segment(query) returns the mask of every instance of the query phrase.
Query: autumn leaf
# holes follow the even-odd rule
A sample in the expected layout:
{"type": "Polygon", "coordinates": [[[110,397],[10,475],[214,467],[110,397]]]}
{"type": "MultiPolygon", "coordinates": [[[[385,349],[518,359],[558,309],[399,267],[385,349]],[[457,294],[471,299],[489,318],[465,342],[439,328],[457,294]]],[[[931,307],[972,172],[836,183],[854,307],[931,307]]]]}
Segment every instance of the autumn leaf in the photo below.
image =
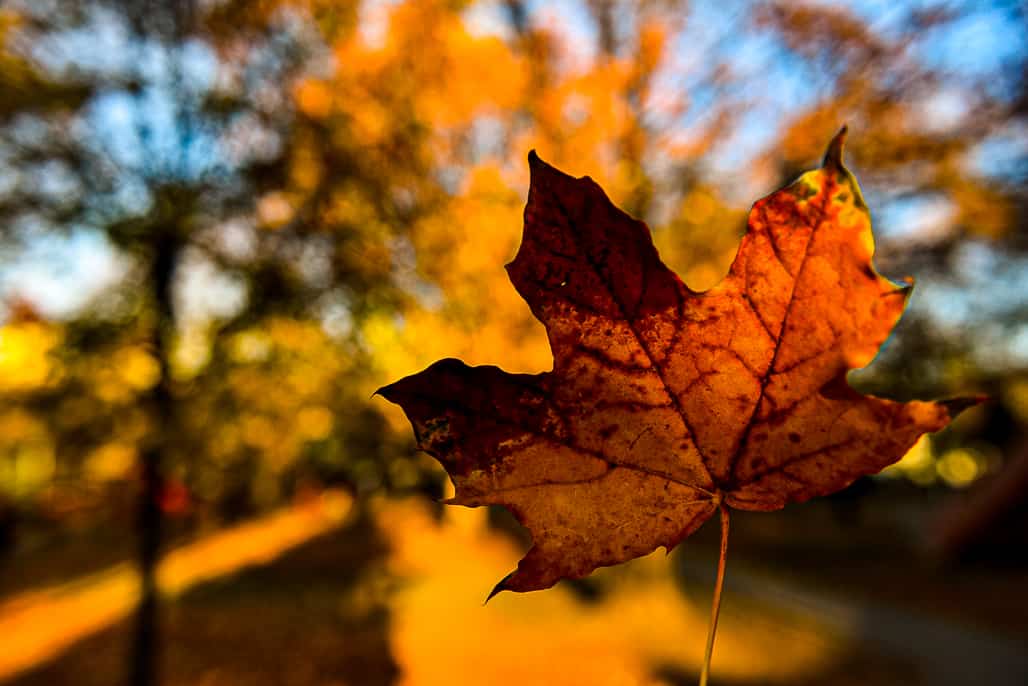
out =
{"type": "Polygon", "coordinates": [[[554,359],[553,371],[534,375],[510,374],[494,366],[471,367],[447,358],[378,391],[402,407],[413,426],[419,447],[441,461],[457,491],[450,503],[468,506],[503,505],[532,533],[533,547],[493,592],[535,590],[646,554],[661,546],[671,550],[716,512],[732,508],[767,511],[836,491],[898,460],[922,434],[942,429],[967,402],[898,402],[860,394],[847,385],[846,372],[870,362],[900,316],[911,288],[880,277],[871,264],[873,244],[868,211],[856,181],[841,161],[845,129],[831,142],[822,167],[755,204],[731,271],[719,285],[703,293],[693,292],[660,260],[646,225],[617,209],[591,178],[574,179],[530,154],[531,180],[522,245],[507,269],[514,286],[546,328],[554,359]]]}

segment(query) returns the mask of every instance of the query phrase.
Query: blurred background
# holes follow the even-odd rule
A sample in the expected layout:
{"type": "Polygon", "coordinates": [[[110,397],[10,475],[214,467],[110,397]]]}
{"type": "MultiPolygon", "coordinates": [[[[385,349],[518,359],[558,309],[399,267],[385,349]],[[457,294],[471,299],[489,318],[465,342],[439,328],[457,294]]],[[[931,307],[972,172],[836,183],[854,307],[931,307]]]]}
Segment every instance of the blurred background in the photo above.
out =
{"type": "Polygon", "coordinates": [[[818,164],[826,143],[844,122],[851,128],[847,156],[873,212],[880,272],[918,281],[908,312],[873,365],[850,376],[861,390],[898,398],[987,394],[991,400],[916,446],[899,464],[832,497],[770,514],[734,516],[725,603],[713,671],[715,684],[1028,684],[1028,202],[1028,5],[1018,1],[872,0],[857,3],[648,0],[369,1],[345,0],[8,0],[0,5],[0,682],[14,684],[613,684],[693,684],[699,671],[716,558],[716,522],[665,558],[660,553],[542,593],[482,599],[528,546],[524,533],[505,512],[440,507],[449,482],[434,462],[415,452],[409,424],[373,390],[447,355],[531,373],[551,368],[546,336],[501,269],[519,245],[530,149],[568,173],[593,176],[623,209],[648,221],[663,258],[696,290],[715,285],[732,261],[750,203],[818,164]]]}

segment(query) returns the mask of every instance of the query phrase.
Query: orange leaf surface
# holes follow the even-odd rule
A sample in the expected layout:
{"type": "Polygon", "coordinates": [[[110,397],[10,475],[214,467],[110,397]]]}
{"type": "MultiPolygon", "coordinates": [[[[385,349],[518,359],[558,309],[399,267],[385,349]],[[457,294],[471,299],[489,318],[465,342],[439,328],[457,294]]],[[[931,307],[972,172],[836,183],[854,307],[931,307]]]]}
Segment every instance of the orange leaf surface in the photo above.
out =
{"type": "Polygon", "coordinates": [[[846,371],[868,364],[899,318],[910,290],[882,278],[871,265],[873,245],[868,211],[856,182],[842,163],[843,129],[830,146],[823,166],[755,204],[731,271],[719,285],[703,293],[692,292],[659,258],[646,225],[616,208],[591,178],[571,178],[530,154],[531,180],[522,245],[507,269],[514,286],[546,328],[554,359],[553,371],[534,375],[509,374],[494,366],[471,367],[447,358],[378,391],[402,407],[412,424],[420,447],[440,461],[455,483],[454,505],[505,505],[531,533],[534,546],[493,592],[535,590],[680,543],[721,507],[766,511],[835,491],[898,460],[923,433],[942,429],[965,403],[899,402],[858,394],[846,383],[846,371]]]}

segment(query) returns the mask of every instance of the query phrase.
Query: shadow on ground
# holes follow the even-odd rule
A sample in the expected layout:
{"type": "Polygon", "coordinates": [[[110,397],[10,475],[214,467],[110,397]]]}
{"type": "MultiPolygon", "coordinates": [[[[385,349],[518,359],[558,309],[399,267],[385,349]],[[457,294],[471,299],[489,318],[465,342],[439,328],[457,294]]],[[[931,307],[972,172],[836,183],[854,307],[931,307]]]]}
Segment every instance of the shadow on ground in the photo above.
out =
{"type": "MultiPolygon", "coordinates": [[[[389,616],[385,600],[391,583],[383,565],[388,549],[369,517],[358,516],[348,526],[307,542],[265,566],[253,568],[199,587],[165,604],[162,616],[161,682],[164,686],[248,684],[254,686],[293,686],[347,684],[378,686],[393,683],[398,672],[389,649],[389,616]]],[[[124,682],[131,639],[131,620],[123,621],[75,645],[59,658],[9,682],[18,686],[105,686],[124,682]]]]}

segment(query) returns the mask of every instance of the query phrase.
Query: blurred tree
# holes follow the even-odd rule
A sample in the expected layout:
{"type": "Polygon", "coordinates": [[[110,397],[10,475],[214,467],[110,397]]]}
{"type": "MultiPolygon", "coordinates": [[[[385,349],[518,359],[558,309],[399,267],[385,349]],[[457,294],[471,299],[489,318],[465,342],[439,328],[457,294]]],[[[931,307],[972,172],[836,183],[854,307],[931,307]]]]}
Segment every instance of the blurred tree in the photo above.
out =
{"type": "MultiPolygon", "coordinates": [[[[550,3],[432,0],[192,0],[10,0],[0,8],[0,295],[6,303],[0,346],[0,547],[13,545],[17,521],[30,512],[53,519],[88,510],[105,517],[125,504],[124,484],[144,484],[139,515],[147,566],[157,553],[161,513],[187,514],[192,525],[245,516],[316,484],[343,483],[362,495],[385,489],[436,492],[442,479],[414,456],[398,418],[367,398],[375,387],[446,355],[533,372],[550,365],[545,336],[499,268],[518,247],[530,148],[569,173],[593,175],[626,210],[649,221],[663,257],[697,290],[714,285],[728,268],[745,225],[746,205],[811,165],[843,121],[853,129],[851,156],[875,215],[880,267],[888,274],[916,273],[923,283],[899,332],[864,383],[892,394],[949,394],[983,386],[1028,421],[1028,309],[1025,305],[1027,46],[1013,36],[955,51],[972,31],[1024,26],[1023,3],[901,2],[889,10],[817,3],[584,0],[550,3]],[[41,288],[28,264],[46,259],[56,286],[41,288]]],[[[145,630],[137,681],[147,672],[145,630]]],[[[152,591],[140,622],[152,625],[152,591]]]]}
{"type": "MultiPolygon", "coordinates": [[[[392,113],[372,150],[344,126],[329,131],[294,105],[293,88],[325,52],[312,17],[301,5],[258,8],[242,23],[233,7],[125,0],[105,2],[13,3],[2,10],[4,76],[26,97],[4,103],[5,173],[14,176],[0,200],[7,249],[56,236],[91,236],[123,261],[122,274],[104,291],[51,324],[19,317],[14,306],[4,327],[4,447],[13,475],[3,482],[7,495],[60,504],[77,495],[99,495],[135,473],[141,485],[138,513],[143,588],[133,660],[133,683],[153,683],[157,594],[154,571],[162,536],[162,511],[220,512],[234,518],[278,502],[305,479],[347,483],[358,491],[374,490],[385,481],[416,489],[421,469],[391,444],[375,409],[366,406],[368,365],[359,343],[359,323],[371,313],[393,311],[406,297],[396,277],[405,255],[404,228],[431,204],[439,186],[426,171],[426,133],[392,113]],[[115,49],[98,59],[91,42],[112,41],[115,49]]],[[[333,3],[332,32],[354,32],[354,19],[333,3]]],[[[5,540],[14,524],[3,505],[5,540]]]]}

